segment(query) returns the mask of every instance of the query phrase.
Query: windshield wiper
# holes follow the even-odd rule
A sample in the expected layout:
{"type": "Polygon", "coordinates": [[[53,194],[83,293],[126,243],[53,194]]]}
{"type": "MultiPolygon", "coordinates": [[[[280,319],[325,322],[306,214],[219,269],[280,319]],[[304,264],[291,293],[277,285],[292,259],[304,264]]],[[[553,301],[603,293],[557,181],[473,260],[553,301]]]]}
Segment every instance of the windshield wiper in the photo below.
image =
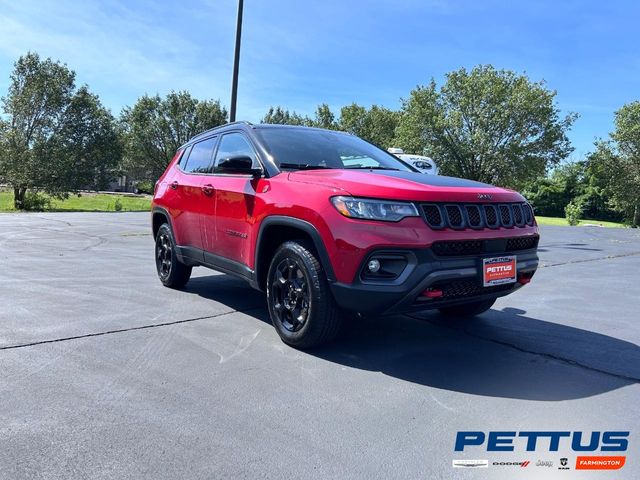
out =
{"type": "Polygon", "coordinates": [[[306,164],[288,163],[281,163],[280,162],[279,167],[285,169],[310,170],[319,169],[330,169],[330,167],[319,165],[306,164]]]}
{"type": "Polygon", "coordinates": [[[345,167],[345,169],[359,169],[378,170],[385,170],[400,171],[400,169],[391,167],[377,166],[356,166],[352,167],[345,167]]]}

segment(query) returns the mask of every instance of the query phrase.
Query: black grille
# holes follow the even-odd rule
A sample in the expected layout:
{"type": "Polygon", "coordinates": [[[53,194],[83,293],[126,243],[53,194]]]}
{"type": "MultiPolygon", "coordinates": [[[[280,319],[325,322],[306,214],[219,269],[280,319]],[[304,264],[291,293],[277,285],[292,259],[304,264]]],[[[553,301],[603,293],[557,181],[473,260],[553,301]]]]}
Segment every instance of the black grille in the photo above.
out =
{"type": "Polygon", "coordinates": [[[497,214],[496,207],[493,205],[484,205],[485,217],[486,217],[487,225],[491,228],[495,228],[499,227],[500,223],[497,214]]]}
{"type": "Polygon", "coordinates": [[[532,207],[528,204],[524,204],[523,207],[524,216],[525,222],[527,225],[531,225],[533,222],[533,212],[532,207]]]}
{"type": "Polygon", "coordinates": [[[528,237],[522,237],[510,238],[507,240],[506,251],[514,251],[531,249],[536,248],[538,244],[539,238],[538,236],[530,236],[528,237]]]}
{"type": "Polygon", "coordinates": [[[469,240],[467,241],[445,241],[437,242],[432,245],[432,249],[435,254],[439,256],[452,256],[476,254],[482,253],[483,249],[483,242],[479,240],[469,240]]]}
{"type": "Polygon", "coordinates": [[[444,208],[446,209],[448,224],[453,228],[464,228],[465,222],[463,217],[461,208],[457,205],[448,205],[444,208]]]}
{"type": "Polygon", "coordinates": [[[500,213],[501,225],[507,227],[512,226],[512,223],[511,210],[508,205],[500,205],[499,207],[500,213]]]}
{"type": "Polygon", "coordinates": [[[443,223],[442,214],[441,214],[439,206],[431,204],[432,205],[422,205],[423,211],[428,224],[435,227],[440,227],[443,223]]]}
{"type": "Polygon", "coordinates": [[[528,236],[524,237],[503,238],[480,240],[461,240],[442,241],[434,242],[431,247],[434,254],[438,256],[457,256],[487,254],[497,254],[522,250],[533,249],[537,247],[539,238],[538,236],[528,236]]]}
{"type": "Polygon", "coordinates": [[[432,203],[421,205],[425,222],[433,229],[452,228],[458,230],[468,228],[476,229],[493,228],[504,228],[523,227],[527,225],[533,225],[534,221],[533,211],[530,205],[526,203],[494,204],[445,204],[432,203]]]}
{"type": "Polygon", "coordinates": [[[524,225],[524,221],[522,207],[522,206],[517,204],[512,206],[513,215],[516,226],[520,226],[524,225]]]}
{"type": "Polygon", "coordinates": [[[483,287],[479,279],[474,279],[472,280],[459,280],[432,286],[432,288],[440,288],[443,292],[441,299],[453,299],[463,297],[467,297],[507,290],[514,288],[514,284],[507,284],[490,287],[483,287]]]}
{"type": "Polygon", "coordinates": [[[483,224],[482,217],[480,212],[480,208],[476,205],[466,205],[465,207],[469,224],[473,228],[482,228],[483,224]]]}

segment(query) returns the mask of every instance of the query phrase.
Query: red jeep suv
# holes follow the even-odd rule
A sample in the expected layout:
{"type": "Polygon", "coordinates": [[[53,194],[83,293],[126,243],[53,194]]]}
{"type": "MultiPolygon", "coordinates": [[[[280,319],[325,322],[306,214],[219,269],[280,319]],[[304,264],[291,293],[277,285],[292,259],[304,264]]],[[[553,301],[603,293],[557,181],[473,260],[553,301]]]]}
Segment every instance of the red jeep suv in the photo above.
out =
{"type": "Polygon", "coordinates": [[[531,206],[516,192],[473,181],[442,176],[424,175],[389,153],[351,134],[314,128],[236,122],[201,133],[182,146],[156,185],[152,211],[152,221],[158,276],[165,286],[179,288],[187,283],[193,266],[205,266],[246,279],[254,288],[265,291],[271,321],[284,342],[301,349],[328,342],[337,334],[345,311],[375,315],[431,309],[453,316],[472,316],[488,310],[498,297],[511,293],[530,281],[538,265],[537,249],[539,234],[531,206]]]}

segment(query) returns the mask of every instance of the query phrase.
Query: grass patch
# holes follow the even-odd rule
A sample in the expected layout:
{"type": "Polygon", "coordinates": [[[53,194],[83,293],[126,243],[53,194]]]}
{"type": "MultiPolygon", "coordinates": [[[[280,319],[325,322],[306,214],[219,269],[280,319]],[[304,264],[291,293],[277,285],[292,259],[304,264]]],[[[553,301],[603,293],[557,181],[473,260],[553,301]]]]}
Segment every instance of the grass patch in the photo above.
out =
{"type": "MultiPolygon", "coordinates": [[[[51,206],[45,211],[66,211],[89,212],[115,212],[117,202],[122,207],[120,211],[149,211],[151,203],[151,196],[137,196],[110,194],[82,193],[79,197],[75,194],[71,194],[67,200],[51,199],[51,206]]],[[[7,191],[0,191],[0,212],[11,212],[16,210],[13,207],[13,192],[7,191]]]]}
{"type": "MultiPolygon", "coordinates": [[[[539,225],[547,225],[566,226],[570,226],[565,218],[555,217],[550,217],[536,216],[536,220],[539,225]]],[[[606,221],[597,220],[581,219],[578,224],[578,226],[588,224],[599,225],[603,227],[610,228],[626,228],[626,225],[622,223],[606,221]]]]}

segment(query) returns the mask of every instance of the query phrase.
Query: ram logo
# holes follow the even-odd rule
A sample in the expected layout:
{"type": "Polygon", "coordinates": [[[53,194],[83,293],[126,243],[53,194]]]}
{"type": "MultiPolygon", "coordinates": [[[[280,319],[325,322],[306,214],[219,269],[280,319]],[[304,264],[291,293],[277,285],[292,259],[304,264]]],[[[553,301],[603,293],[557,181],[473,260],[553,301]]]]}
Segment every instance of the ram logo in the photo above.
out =
{"type": "Polygon", "coordinates": [[[478,195],[478,199],[481,200],[491,200],[493,195],[485,193],[481,193],[479,194],[478,195]]]}

